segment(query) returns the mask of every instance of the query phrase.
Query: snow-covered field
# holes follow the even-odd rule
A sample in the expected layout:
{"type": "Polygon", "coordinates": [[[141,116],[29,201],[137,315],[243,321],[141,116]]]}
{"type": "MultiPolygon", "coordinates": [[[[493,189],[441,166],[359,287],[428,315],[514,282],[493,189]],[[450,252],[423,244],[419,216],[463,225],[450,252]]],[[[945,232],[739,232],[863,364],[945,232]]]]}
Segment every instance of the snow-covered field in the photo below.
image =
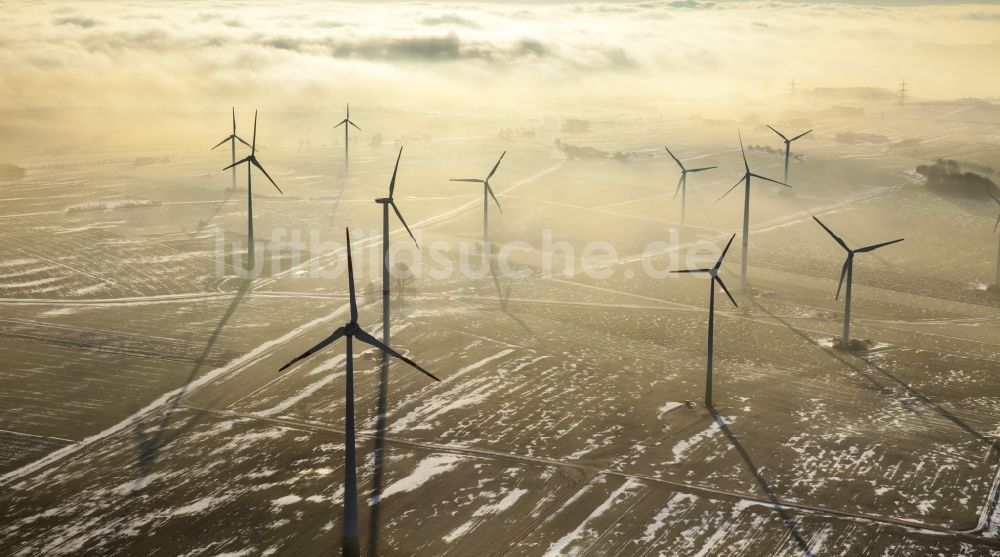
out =
{"type": "MultiPolygon", "coordinates": [[[[397,363],[389,371],[385,470],[376,535],[386,555],[984,555],[1000,553],[997,498],[1000,487],[1000,299],[975,285],[992,282],[995,214],[930,194],[911,170],[938,157],[965,156],[1000,168],[1000,160],[974,156],[985,140],[957,124],[876,118],[845,121],[813,115],[817,131],[801,147],[808,157],[793,164],[794,192],[755,188],[749,271],[757,296],[738,292],[739,248],[734,245],[722,272],[740,307],[717,296],[714,409],[703,407],[707,283],[696,278],[653,279],[643,271],[642,248],[655,239],[668,240],[680,214],[671,191],[677,174],[659,151],[663,132],[680,137],[678,151],[703,154],[720,168],[691,182],[690,224],[678,241],[720,243],[738,228],[742,208],[735,195],[713,204],[743,167],[728,131],[702,130],[700,121],[628,122],[572,140],[602,149],[657,153],[628,160],[568,160],[551,145],[560,130],[539,125],[537,136],[504,141],[489,135],[450,145],[447,165],[433,158],[443,145],[430,140],[406,147],[397,202],[425,248],[436,241],[476,243],[481,233],[481,193],[446,181],[452,172],[474,172],[509,149],[494,185],[505,213],[490,213],[495,249],[523,239],[536,248],[512,252],[528,278],[418,277],[393,315],[392,344],[442,379],[439,384],[397,363]],[[863,354],[835,350],[843,305],[833,299],[843,254],[809,216],[830,221],[857,245],[904,236],[906,242],[856,260],[853,335],[872,342],[863,354]],[[612,276],[541,276],[542,229],[578,252],[591,240],[609,241],[618,254],[600,263],[612,276]],[[847,145],[834,132],[845,129],[902,139],[935,136],[907,147],[847,145]]],[[[378,277],[378,206],[396,152],[388,145],[358,147],[354,175],[346,184],[326,167],[339,150],[270,149],[273,173],[288,195],[255,189],[254,221],[268,270],[249,284],[235,275],[239,253],[216,263],[216,242],[245,240],[245,189],[226,192],[229,179],[211,153],[176,153],[169,164],[99,168],[43,164],[0,193],[0,362],[0,553],[7,555],[306,555],[336,550],[343,496],[344,358],[341,342],[280,374],[276,370],[346,321],[346,278],[305,272],[343,267],[339,245],[293,249],[269,240],[276,229],[312,231],[340,242],[345,224],[354,230],[360,287],[378,277]]],[[[363,543],[368,538],[379,378],[377,350],[354,344],[363,543]]],[[[360,323],[378,336],[381,304],[364,299],[360,323]]],[[[780,159],[751,149],[754,169],[777,176],[780,159]]],[[[758,126],[747,126],[748,144],[769,140],[758,126]]],[[[651,260],[657,268],[669,265],[666,252],[651,260]]],[[[394,243],[409,240],[394,224],[394,243]]],[[[926,118],[948,110],[930,105],[926,118]]]]}

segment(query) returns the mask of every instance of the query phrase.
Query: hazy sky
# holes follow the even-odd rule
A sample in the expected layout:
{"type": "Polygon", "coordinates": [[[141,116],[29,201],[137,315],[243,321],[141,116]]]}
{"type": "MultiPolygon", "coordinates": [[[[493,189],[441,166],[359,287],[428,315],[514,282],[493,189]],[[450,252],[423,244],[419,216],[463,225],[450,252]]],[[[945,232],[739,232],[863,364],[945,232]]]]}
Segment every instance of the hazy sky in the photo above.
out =
{"type": "Polygon", "coordinates": [[[435,110],[453,102],[514,105],[524,102],[638,102],[660,98],[756,96],[785,89],[793,77],[801,88],[863,86],[894,89],[904,77],[918,97],[937,98],[1000,96],[1000,5],[956,4],[893,1],[846,3],[676,0],[672,1],[568,3],[564,2],[278,3],[259,2],[95,3],[0,2],[7,23],[0,39],[0,106],[7,108],[50,106],[140,106],[319,105],[349,96],[378,104],[398,104],[435,110]]]}

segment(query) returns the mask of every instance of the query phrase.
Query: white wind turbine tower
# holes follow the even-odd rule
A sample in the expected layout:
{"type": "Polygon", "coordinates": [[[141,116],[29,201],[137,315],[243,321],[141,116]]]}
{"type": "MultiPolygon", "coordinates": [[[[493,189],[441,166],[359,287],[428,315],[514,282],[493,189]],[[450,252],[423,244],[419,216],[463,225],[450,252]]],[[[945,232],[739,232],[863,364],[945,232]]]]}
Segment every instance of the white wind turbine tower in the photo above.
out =
{"type": "Polygon", "coordinates": [[[840,281],[835,299],[838,299],[846,277],[847,285],[845,299],[844,321],[841,345],[844,349],[849,349],[850,333],[850,324],[852,293],[853,269],[854,256],[858,253],[865,253],[873,251],[879,248],[903,241],[903,239],[899,239],[868,246],[853,250],[827,226],[814,216],[814,220],[847,252],[847,258],[843,266],[840,281]]]}
{"type": "Polygon", "coordinates": [[[706,407],[712,407],[713,359],[714,331],[714,316],[716,285],[720,286],[734,305],[738,306],[719,275],[719,271],[724,258],[734,239],[736,234],[734,233],[714,266],[710,268],[672,271],[676,273],[707,273],[711,276],[710,285],[710,295],[707,348],[707,361],[705,403],[706,407]]]}
{"type": "Polygon", "coordinates": [[[403,356],[365,331],[359,326],[349,234],[349,229],[346,233],[349,283],[350,322],[332,332],[330,336],[280,368],[279,372],[283,371],[299,361],[312,355],[342,337],[346,338],[346,393],[345,454],[344,459],[345,483],[343,505],[343,525],[342,556],[347,557],[360,557],[358,525],[355,430],[354,401],[353,342],[355,338],[380,350],[408,364],[436,381],[436,377],[410,359],[403,356]]]}
{"type": "Polygon", "coordinates": [[[252,166],[256,166],[283,196],[282,191],[258,161],[255,155],[257,111],[255,109],[253,135],[251,149],[251,154],[245,158],[230,165],[222,170],[233,168],[241,164],[247,163],[248,185],[248,270],[255,270],[255,245],[253,227],[252,186],[251,174],[252,166]]]}
{"type": "Polygon", "coordinates": [[[788,184],[778,181],[753,173],[749,167],[742,141],[740,133],[739,136],[742,158],[745,166],[745,174],[726,193],[721,196],[717,202],[725,197],[743,182],[745,188],[744,211],[743,217],[742,240],[741,269],[741,290],[747,292],[749,288],[747,277],[748,253],[749,220],[750,204],[750,193],[751,177],[775,183],[789,188],[788,184]]]}
{"type": "MultiPolygon", "coordinates": [[[[211,149],[211,151],[228,141],[231,142],[231,163],[235,165],[236,161],[235,154],[236,154],[235,150],[236,142],[239,141],[248,147],[252,146],[236,134],[236,129],[235,110],[233,106],[232,113],[232,134],[222,140],[211,149]]],[[[232,167],[232,189],[236,189],[236,171],[235,166],[232,167]]]]}

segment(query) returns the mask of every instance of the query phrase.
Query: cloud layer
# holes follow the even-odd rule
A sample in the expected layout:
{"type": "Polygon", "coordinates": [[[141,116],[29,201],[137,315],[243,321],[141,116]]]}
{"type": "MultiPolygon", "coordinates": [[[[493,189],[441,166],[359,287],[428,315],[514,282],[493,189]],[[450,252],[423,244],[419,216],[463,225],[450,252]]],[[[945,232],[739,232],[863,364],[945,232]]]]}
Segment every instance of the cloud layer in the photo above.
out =
{"type": "Polygon", "coordinates": [[[215,4],[195,3],[75,4],[19,3],[3,5],[8,22],[0,43],[0,98],[5,107],[199,105],[266,101],[275,104],[319,104],[349,91],[381,103],[408,102],[415,105],[465,100],[482,105],[561,97],[571,103],[619,96],[624,100],[763,94],[794,79],[803,87],[869,86],[891,88],[903,77],[924,97],[988,96],[1000,89],[1000,6],[879,7],[826,3],[671,1],[542,4],[378,3],[215,4]]]}

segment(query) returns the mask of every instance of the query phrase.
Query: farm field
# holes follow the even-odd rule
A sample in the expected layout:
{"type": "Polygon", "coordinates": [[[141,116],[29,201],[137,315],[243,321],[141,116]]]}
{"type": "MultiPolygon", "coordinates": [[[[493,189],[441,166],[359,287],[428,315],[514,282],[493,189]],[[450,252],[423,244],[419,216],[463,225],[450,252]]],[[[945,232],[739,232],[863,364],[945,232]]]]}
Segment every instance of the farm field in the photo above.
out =
{"type": "MultiPolygon", "coordinates": [[[[749,274],[754,293],[739,291],[739,244],[732,248],[721,271],[740,307],[717,299],[714,407],[703,407],[707,288],[701,279],[648,271],[710,265],[741,220],[739,194],[716,201],[742,171],[736,139],[691,120],[616,123],[576,139],[542,125],[531,139],[500,141],[489,119],[439,131],[437,135],[469,138],[446,146],[433,138],[404,148],[396,198],[421,247],[399,253],[419,272],[394,299],[393,344],[443,380],[437,384],[397,363],[390,367],[386,470],[376,523],[370,498],[379,383],[378,350],[355,350],[363,545],[376,538],[383,554],[609,555],[995,554],[997,542],[998,434],[1000,430],[1000,298],[989,292],[994,248],[988,204],[943,197],[926,187],[913,167],[962,152],[981,165],[1000,165],[999,153],[978,151],[998,135],[994,127],[955,143],[931,104],[916,118],[822,119],[792,169],[792,189],[754,183],[749,274]],[[903,243],[857,261],[853,330],[870,348],[857,353],[833,349],[844,306],[833,298],[843,253],[810,217],[818,216],[859,245],[905,236],[903,243]],[[487,170],[506,147],[507,153],[493,184],[503,212],[490,213],[493,256],[503,253],[512,273],[490,273],[480,254],[482,190],[446,180],[487,170]],[[682,137],[674,152],[695,153],[720,168],[690,181],[688,227],[680,228],[673,163],[659,151],[663,137],[682,137]],[[554,140],[635,154],[626,160],[567,158],[554,140]],[[848,145],[836,139],[841,130],[889,137],[906,148],[848,145]],[[608,249],[584,253],[594,241],[607,242],[608,249]]],[[[260,276],[244,278],[246,187],[233,190],[214,153],[170,152],[169,161],[148,166],[113,163],[96,168],[54,158],[3,190],[0,346],[5,388],[0,398],[0,498],[6,511],[0,539],[5,554],[187,555],[316,553],[337,548],[343,495],[344,355],[339,344],[279,375],[276,370],[346,320],[347,296],[342,230],[351,226],[360,289],[379,278],[379,210],[370,199],[383,194],[396,149],[360,146],[349,180],[336,170],[334,149],[271,149],[266,155],[285,196],[261,186],[254,194],[260,276]]],[[[752,147],[747,154],[755,171],[778,177],[780,159],[752,147]]],[[[377,336],[380,302],[364,295],[359,322],[377,336]]],[[[750,146],[768,139],[757,125],[742,133],[750,146]]],[[[405,229],[392,225],[394,244],[407,243],[405,229]]]]}

